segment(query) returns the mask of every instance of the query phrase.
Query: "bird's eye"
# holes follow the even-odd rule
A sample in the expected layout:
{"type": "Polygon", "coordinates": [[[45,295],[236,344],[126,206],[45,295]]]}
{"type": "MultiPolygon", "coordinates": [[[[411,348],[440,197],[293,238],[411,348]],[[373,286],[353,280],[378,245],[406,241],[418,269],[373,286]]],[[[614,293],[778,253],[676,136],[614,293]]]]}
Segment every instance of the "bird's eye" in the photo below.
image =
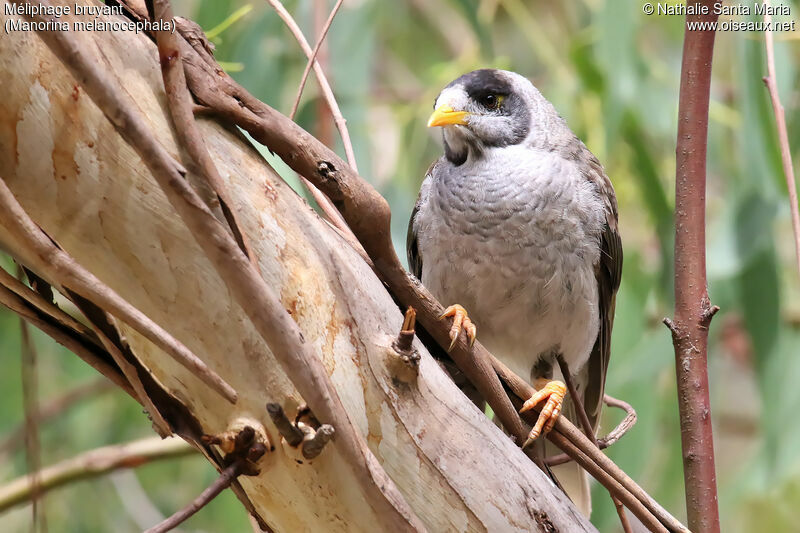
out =
{"type": "Polygon", "coordinates": [[[480,99],[480,103],[485,107],[492,110],[497,109],[502,101],[502,97],[498,95],[492,94],[487,94],[480,99]]]}

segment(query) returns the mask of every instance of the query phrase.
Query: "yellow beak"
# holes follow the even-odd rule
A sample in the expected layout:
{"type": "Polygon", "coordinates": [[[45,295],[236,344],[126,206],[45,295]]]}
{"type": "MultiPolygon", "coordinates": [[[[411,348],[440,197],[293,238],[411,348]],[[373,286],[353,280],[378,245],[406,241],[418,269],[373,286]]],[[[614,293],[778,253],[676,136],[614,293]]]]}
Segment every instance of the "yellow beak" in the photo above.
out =
{"type": "Polygon", "coordinates": [[[454,111],[451,106],[446,105],[442,105],[435,110],[430,117],[427,126],[429,127],[433,127],[449,125],[467,125],[466,118],[470,113],[463,111],[454,111]]]}

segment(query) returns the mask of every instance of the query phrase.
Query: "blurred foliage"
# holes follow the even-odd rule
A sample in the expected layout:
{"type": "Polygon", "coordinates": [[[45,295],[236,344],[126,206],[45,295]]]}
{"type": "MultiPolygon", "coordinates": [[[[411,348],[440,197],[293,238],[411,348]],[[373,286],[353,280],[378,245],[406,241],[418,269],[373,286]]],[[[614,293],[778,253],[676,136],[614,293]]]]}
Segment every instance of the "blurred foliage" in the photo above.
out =
{"type": "MultiPolygon", "coordinates": [[[[322,60],[348,124],[361,172],[379,188],[392,205],[396,246],[403,256],[406,223],[427,165],[441,154],[437,137],[424,126],[436,93],[453,78],[474,68],[493,66],[511,69],[530,77],[606,167],[618,194],[625,255],[624,275],[618,301],[607,392],[635,405],[640,422],[607,453],[675,515],[684,517],[682,465],[671,339],[660,319],[672,313],[672,227],[676,122],[683,30],[682,17],[644,16],[639,2],[600,0],[561,2],[513,0],[347,0],[332,27],[322,60]]],[[[772,111],[761,78],[766,72],[762,34],[718,33],[715,54],[708,153],[708,270],[711,299],[722,307],[710,330],[710,369],[723,531],[795,531],[800,517],[800,424],[796,415],[800,408],[800,283],[794,267],[791,228],[772,111]]],[[[213,34],[218,59],[256,96],[286,113],[290,109],[306,59],[267,3],[237,0],[175,1],[176,12],[194,19],[213,34]]],[[[93,447],[152,434],[147,419],[130,399],[117,392],[85,402],[42,428],[44,465],[93,447]]],[[[135,508],[128,500],[131,478],[122,483],[105,479],[78,483],[45,496],[45,508],[52,531],[136,531],[135,508]]],[[[162,513],[168,514],[187,502],[215,477],[212,468],[200,457],[139,468],[134,477],[162,513]]],[[[5,368],[0,377],[0,436],[22,421],[18,319],[6,311],[0,312],[0,347],[5,368]]],[[[40,394],[46,400],[92,377],[95,373],[75,357],[38,334],[40,394]]],[[[795,160],[800,139],[797,34],[776,35],[777,72],[795,160]]],[[[228,492],[186,524],[183,530],[244,531],[250,527],[234,496],[228,492]]],[[[300,107],[298,122],[343,152],[312,79],[300,107]]],[[[302,0],[286,3],[312,44],[334,0],[302,0]]],[[[601,531],[618,531],[618,521],[608,496],[596,485],[593,521],[601,531]]],[[[30,525],[29,510],[24,508],[2,515],[3,531],[26,531],[30,525]]],[[[22,445],[0,465],[3,480],[26,472],[22,445]]],[[[274,164],[292,185],[298,182],[286,166],[274,164]]],[[[607,411],[606,429],[619,421],[620,413],[607,411]]]]}

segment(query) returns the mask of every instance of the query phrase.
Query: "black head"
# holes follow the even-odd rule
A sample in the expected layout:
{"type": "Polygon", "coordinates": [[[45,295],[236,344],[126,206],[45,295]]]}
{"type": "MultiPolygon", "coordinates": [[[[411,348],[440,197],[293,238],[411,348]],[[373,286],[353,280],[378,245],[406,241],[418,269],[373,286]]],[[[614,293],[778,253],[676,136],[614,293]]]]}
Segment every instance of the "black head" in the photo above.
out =
{"type": "Polygon", "coordinates": [[[515,73],[492,69],[481,69],[463,75],[446,86],[435,100],[434,112],[429,121],[429,127],[442,126],[447,158],[456,164],[464,163],[471,152],[477,157],[488,147],[498,147],[519,144],[527,138],[531,125],[531,102],[540,96],[528,80],[515,73]]]}

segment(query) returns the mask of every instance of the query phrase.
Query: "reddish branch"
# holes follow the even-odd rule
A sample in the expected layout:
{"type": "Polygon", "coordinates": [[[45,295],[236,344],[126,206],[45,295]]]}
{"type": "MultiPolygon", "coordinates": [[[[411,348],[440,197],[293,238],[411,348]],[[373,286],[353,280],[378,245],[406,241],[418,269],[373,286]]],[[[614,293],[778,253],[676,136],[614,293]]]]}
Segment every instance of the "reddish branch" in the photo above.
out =
{"type": "MultiPolygon", "coordinates": [[[[685,31],[681,77],[677,142],[675,218],[675,320],[664,319],[672,334],[675,352],[688,524],[691,530],[714,533],[720,531],[710,406],[707,357],[708,330],[712,316],[719,308],[711,305],[707,290],[705,240],[706,159],[709,99],[713,51],[715,35],[713,31],[690,31],[685,31]]],[[[687,16],[687,21],[714,21],[717,17],[711,14],[704,16],[687,16]]],[[[704,3],[712,14],[714,0],[705,0],[704,3]]]]}
{"type": "Polygon", "coordinates": [[[157,525],[145,531],[145,533],[164,533],[173,529],[182,523],[200,510],[224,490],[228,488],[242,472],[243,463],[236,461],[224,469],[218,478],[195,499],[188,505],[157,525]]]}

